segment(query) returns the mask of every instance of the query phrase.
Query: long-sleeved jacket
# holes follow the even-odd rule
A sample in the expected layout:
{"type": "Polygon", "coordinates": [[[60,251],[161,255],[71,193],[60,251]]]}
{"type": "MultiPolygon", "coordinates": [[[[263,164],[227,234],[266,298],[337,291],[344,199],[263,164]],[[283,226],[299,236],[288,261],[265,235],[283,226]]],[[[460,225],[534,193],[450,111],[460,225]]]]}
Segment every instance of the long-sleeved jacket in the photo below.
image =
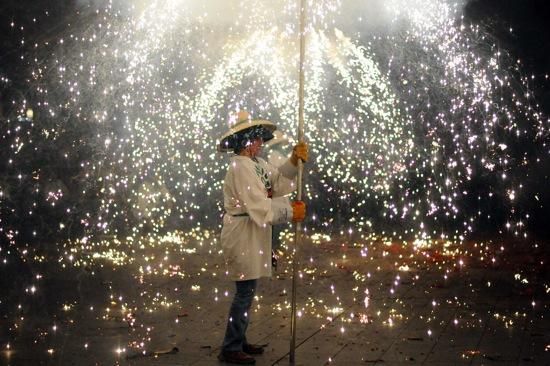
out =
{"type": "Polygon", "coordinates": [[[284,196],[292,192],[296,187],[294,180],[298,170],[289,160],[278,168],[273,167],[261,158],[253,159],[243,156],[234,156],[231,160],[224,182],[223,190],[225,214],[223,218],[223,226],[221,236],[221,244],[228,271],[228,275],[231,280],[239,281],[271,276],[271,255],[272,225],[291,222],[293,214],[288,199],[284,196]]]}

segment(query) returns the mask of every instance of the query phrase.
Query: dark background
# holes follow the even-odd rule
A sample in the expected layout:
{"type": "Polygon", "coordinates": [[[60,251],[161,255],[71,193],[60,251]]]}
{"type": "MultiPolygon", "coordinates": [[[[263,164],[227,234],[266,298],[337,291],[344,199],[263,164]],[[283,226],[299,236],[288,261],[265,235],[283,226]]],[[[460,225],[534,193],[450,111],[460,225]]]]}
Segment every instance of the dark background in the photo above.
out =
{"type": "MultiPolygon", "coordinates": [[[[484,26],[496,39],[502,48],[508,50],[513,58],[520,59],[523,65],[523,70],[526,74],[535,76],[533,88],[537,101],[545,115],[546,121],[550,115],[550,27],[548,23],[550,19],[550,2],[543,0],[474,0],[467,5],[465,12],[467,20],[484,26]],[[514,32],[509,32],[511,27],[514,32]]],[[[534,171],[527,187],[528,193],[532,198],[535,194],[539,197],[538,201],[534,199],[530,201],[530,207],[526,209],[531,213],[530,229],[535,236],[546,239],[550,237],[550,182],[549,178],[550,170],[550,160],[548,156],[550,152],[550,146],[546,143],[544,157],[539,169],[534,171]]]]}

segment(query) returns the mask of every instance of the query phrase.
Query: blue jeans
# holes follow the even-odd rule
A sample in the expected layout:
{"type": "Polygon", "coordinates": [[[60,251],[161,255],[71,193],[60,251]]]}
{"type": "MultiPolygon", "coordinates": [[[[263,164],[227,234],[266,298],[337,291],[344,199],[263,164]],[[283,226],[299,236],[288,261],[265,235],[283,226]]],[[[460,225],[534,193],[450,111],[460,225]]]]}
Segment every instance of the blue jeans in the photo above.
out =
{"type": "Polygon", "coordinates": [[[249,313],[255,293],[257,284],[257,279],[252,280],[236,281],[236,291],[230,309],[225,335],[222,346],[222,352],[241,351],[243,350],[243,345],[247,344],[246,335],[245,335],[249,322],[249,313]]]}

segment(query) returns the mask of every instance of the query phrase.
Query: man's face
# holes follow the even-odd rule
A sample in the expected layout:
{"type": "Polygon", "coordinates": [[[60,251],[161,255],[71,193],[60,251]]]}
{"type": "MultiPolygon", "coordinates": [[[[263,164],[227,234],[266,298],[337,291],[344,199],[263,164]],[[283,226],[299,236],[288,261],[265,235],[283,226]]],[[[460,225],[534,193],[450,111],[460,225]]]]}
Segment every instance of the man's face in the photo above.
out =
{"type": "Polygon", "coordinates": [[[252,140],[249,146],[248,147],[251,157],[255,157],[259,155],[261,152],[263,142],[262,138],[257,138],[253,140],[252,140]]]}

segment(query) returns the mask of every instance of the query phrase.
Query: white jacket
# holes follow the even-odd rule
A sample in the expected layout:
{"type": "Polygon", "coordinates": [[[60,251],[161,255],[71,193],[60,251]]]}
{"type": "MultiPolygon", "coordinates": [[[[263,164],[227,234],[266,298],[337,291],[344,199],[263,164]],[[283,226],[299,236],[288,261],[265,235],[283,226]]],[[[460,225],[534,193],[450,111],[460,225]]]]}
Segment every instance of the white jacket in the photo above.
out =
{"type": "Polygon", "coordinates": [[[267,156],[267,160],[269,164],[277,168],[283,165],[288,159],[287,157],[283,155],[283,153],[276,149],[270,149],[267,156]]]}
{"type": "Polygon", "coordinates": [[[223,218],[223,226],[221,234],[221,243],[229,278],[235,281],[241,281],[271,276],[271,253],[272,225],[286,223],[292,220],[293,212],[288,200],[285,196],[293,191],[296,187],[294,180],[298,169],[288,160],[277,169],[260,158],[255,161],[248,157],[242,156],[233,156],[224,181],[223,189],[225,214],[223,218]],[[270,190],[273,198],[270,198],[270,190]]]}
{"type": "MultiPolygon", "coordinates": [[[[286,163],[288,159],[282,152],[277,149],[270,149],[267,158],[267,162],[272,166],[278,169],[280,167],[285,163],[286,163]]],[[[284,196],[285,202],[286,202],[290,205],[289,195],[288,194],[284,196]]]]}

